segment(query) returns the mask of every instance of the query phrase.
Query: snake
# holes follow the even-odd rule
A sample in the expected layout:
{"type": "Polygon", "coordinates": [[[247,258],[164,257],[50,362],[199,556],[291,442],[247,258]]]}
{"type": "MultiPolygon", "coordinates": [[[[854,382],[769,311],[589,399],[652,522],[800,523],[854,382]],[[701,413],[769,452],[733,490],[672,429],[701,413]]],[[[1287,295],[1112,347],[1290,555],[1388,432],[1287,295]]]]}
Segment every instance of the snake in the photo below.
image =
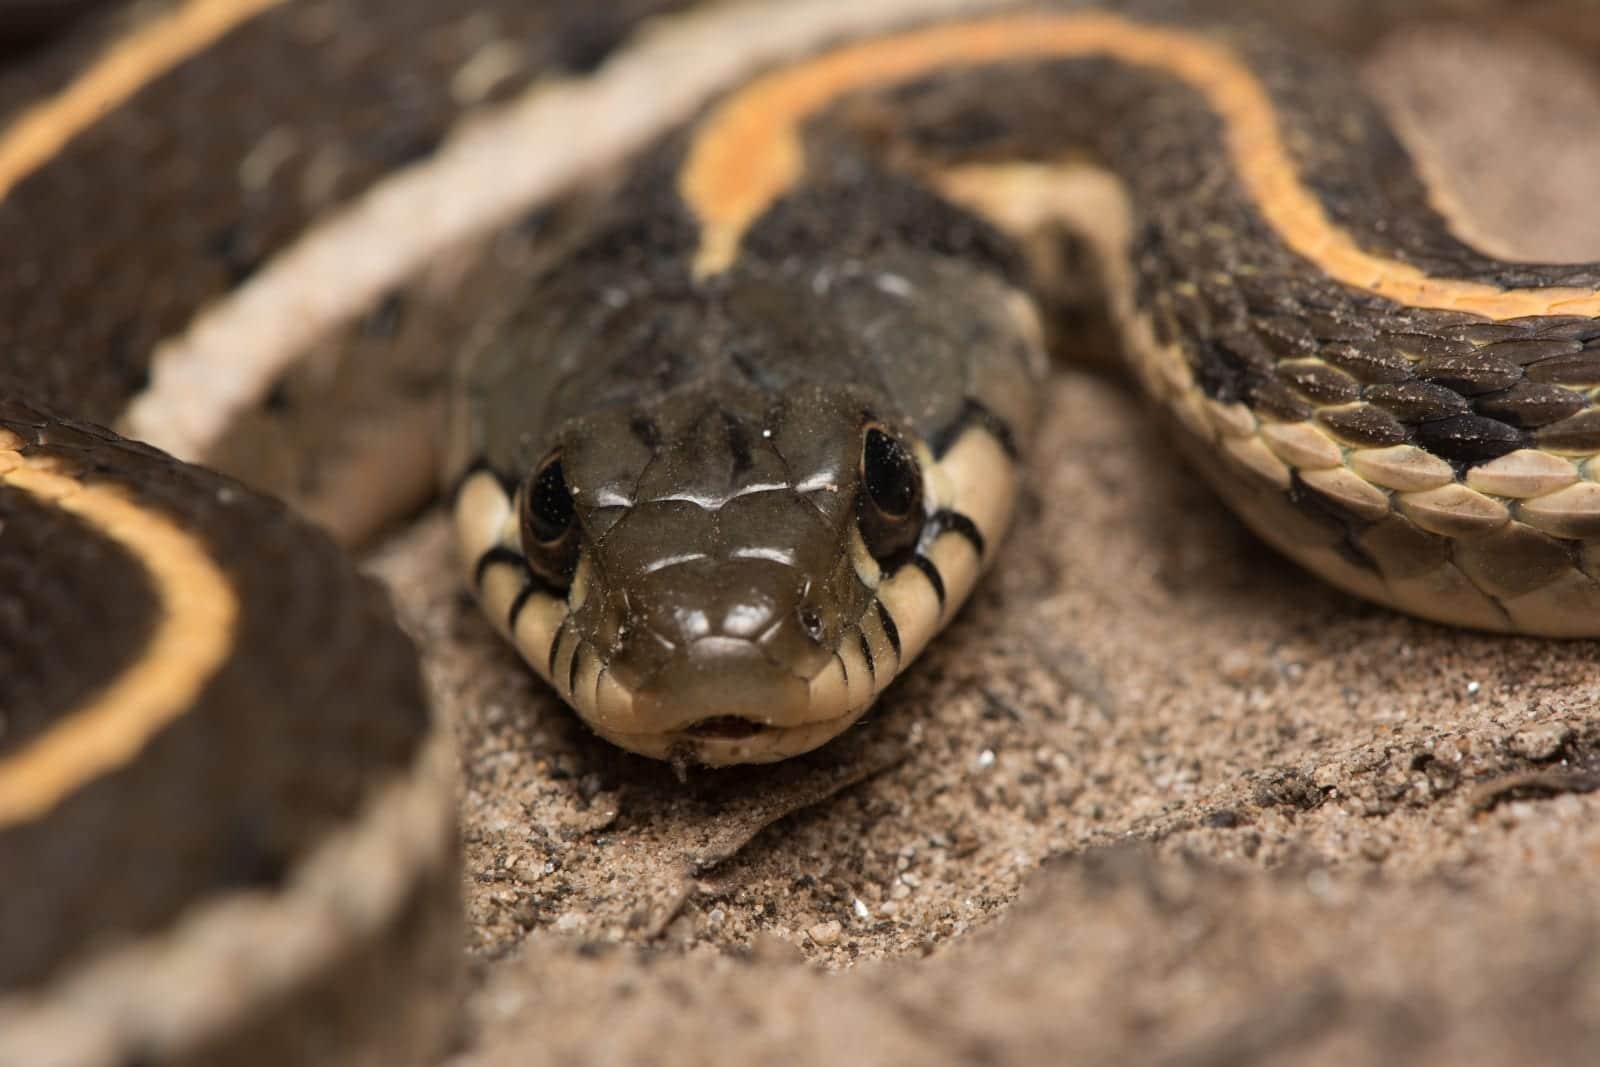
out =
{"type": "Polygon", "coordinates": [[[329,336],[385,351],[412,280],[452,247],[505,258],[492,313],[461,335],[437,451],[465,580],[493,625],[594,732],[636,754],[708,766],[775,761],[815,750],[853,725],[952,619],[1004,546],[1039,426],[1068,290],[1088,276],[1134,380],[1187,462],[1266,543],[1352,595],[1453,627],[1559,637],[1600,635],[1600,264],[1526,263],[1474,240],[1437,180],[1326,49],[1203,0],[921,0],[553,5],[357,0],[164,0],[94,15],[26,56],[0,90],[0,758],[0,1064],[426,1062],[450,1035],[459,968],[453,753],[409,640],[383,594],[326,532],[269,495],[206,468],[225,433],[329,336]]]}

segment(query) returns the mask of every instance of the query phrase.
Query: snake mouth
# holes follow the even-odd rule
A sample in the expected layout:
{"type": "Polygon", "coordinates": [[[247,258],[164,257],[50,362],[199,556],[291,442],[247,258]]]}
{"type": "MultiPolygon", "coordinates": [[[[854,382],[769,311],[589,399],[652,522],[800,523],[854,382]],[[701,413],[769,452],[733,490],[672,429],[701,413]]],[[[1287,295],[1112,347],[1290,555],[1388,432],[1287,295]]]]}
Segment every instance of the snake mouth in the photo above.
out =
{"type": "Polygon", "coordinates": [[[818,748],[850,728],[866,712],[864,707],[850,710],[831,718],[795,725],[764,724],[738,715],[719,715],[702,719],[685,727],[649,732],[624,732],[609,729],[593,720],[588,723],[600,736],[625,749],[649,757],[711,767],[780,761],[818,748]]]}
{"type": "Polygon", "coordinates": [[[697,739],[724,739],[735,740],[753,737],[768,729],[768,725],[740,715],[718,715],[701,720],[684,728],[682,732],[687,737],[697,739]]]}

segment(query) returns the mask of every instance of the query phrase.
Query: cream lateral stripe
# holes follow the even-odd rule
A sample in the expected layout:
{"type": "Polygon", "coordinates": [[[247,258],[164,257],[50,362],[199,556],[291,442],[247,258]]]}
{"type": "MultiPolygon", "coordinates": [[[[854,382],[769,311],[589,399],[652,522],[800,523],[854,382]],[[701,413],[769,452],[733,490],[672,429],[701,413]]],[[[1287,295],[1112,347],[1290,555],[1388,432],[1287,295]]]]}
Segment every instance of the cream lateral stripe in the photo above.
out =
{"type": "Polygon", "coordinates": [[[188,1062],[210,1040],[337,966],[350,945],[370,942],[399,923],[416,923],[417,888],[429,878],[454,878],[456,753],[449,732],[436,725],[408,773],[386,780],[364,806],[295,865],[284,887],[272,893],[247,888],[198,900],[157,936],[129,939],[64,969],[37,991],[0,992],[0,1065],[70,1065],[188,1062]]]}
{"type": "Polygon", "coordinates": [[[704,277],[731,266],[745,231],[803,176],[804,163],[799,134],[804,122],[846,93],[892,85],[955,64],[971,65],[1010,59],[1100,55],[1178,76],[1203,95],[1223,123],[1228,150],[1240,178],[1257,207],[1286,245],[1338,281],[1405,305],[1459,310],[1498,319],[1547,314],[1600,315],[1600,293],[1584,289],[1502,289],[1481,283],[1429,277],[1414,266],[1362,251],[1351,236],[1329,219],[1313,192],[1303,184],[1278,127],[1277,112],[1263,84],[1229,50],[1195,35],[1141,24],[1107,13],[1001,15],[907,32],[893,37],[846,46],[790,68],[761,77],[718,108],[696,136],[679,177],[680,193],[702,223],[702,237],[695,268],[704,277]]]}
{"type": "Polygon", "coordinates": [[[90,67],[57,95],[23,112],[0,136],[0,200],[21,181],[50,160],[72,140],[151,82],[202,50],[251,17],[280,4],[285,0],[190,0],[164,15],[157,17],[112,44],[90,67]]]}
{"type": "Polygon", "coordinates": [[[116,487],[88,485],[29,462],[0,433],[0,483],[82,520],[144,565],[160,602],[160,618],[140,655],[100,691],[19,750],[0,761],[0,829],[36,818],[90,781],[132,760],[156,732],[183,715],[229,654],[238,606],[232,586],[210,557],[204,545],[160,514],[138,506],[116,487]]]}
{"type": "Polygon", "coordinates": [[[238,411],[255,401],[308,345],[357,316],[444,250],[507,225],[599,167],[620,160],[724,89],[763,66],[801,55],[835,38],[880,30],[906,19],[996,6],[998,0],[788,0],[780,5],[750,0],[669,19],[589,77],[535,87],[511,103],[465,120],[434,156],[397,173],[298,238],[239,288],[202,311],[181,335],[164,340],[153,356],[150,385],[125,409],[118,428],[187,460],[201,460],[238,411]]]}

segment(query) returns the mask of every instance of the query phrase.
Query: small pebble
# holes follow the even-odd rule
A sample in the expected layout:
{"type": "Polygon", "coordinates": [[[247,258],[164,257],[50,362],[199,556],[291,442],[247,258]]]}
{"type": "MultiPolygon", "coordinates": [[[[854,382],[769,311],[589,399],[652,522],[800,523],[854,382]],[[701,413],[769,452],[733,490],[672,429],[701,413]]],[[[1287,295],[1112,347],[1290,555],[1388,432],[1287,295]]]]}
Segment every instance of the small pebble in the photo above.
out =
{"type": "Polygon", "coordinates": [[[1252,656],[1238,649],[1232,649],[1223,654],[1219,663],[1219,672],[1224,680],[1240,686],[1248,681],[1256,671],[1256,661],[1252,656]]]}
{"type": "Polygon", "coordinates": [[[842,934],[842,926],[838,921],[830,920],[815,924],[809,928],[808,935],[815,944],[822,946],[829,946],[838,942],[842,934]]]}
{"type": "Polygon", "coordinates": [[[1542,761],[1554,758],[1571,737],[1572,731],[1567,725],[1552,723],[1533,727],[1519,731],[1511,736],[1508,746],[1515,755],[1533,761],[1542,761]]]}

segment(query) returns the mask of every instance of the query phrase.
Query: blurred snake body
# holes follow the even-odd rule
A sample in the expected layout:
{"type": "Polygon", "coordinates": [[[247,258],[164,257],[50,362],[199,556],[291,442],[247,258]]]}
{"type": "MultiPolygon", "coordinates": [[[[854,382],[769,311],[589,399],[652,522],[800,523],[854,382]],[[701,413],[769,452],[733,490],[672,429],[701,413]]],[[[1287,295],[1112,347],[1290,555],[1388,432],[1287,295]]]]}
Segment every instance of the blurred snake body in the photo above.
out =
{"type": "Polygon", "coordinates": [[[1475,629],[1559,636],[1600,635],[1600,266],[1512,263],[1459,240],[1416,165],[1343,70],[1296,43],[1182,3],[1000,5],[972,0],[727,5],[673,16],[635,41],[630,23],[672,0],[638,0],[595,53],[595,26],[492,0],[451,11],[412,1],[175,0],[82,29],[0,89],[0,237],[13,252],[0,278],[0,863],[0,1063],[388,1062],[425,1056],[449,1027],[455,897],[449,749],[388,606],[324,535],[243,486],[97,427],[106,424],[200,462],[306,353],[339,337],[381,350],[410,280],[449,248],[545,249],[512,272],[497,314],[464,333],[445,462],[462,562],[489,619],[598,734],[644,755],[708,764],[772,761],[814,749],[850,726],[935,638],[1001,551],[1041,411],[1040,395],[1075,259],[1087,259],[1134,378],[1166,418],[1183,454],[1262,538],[1342,589],[1411,614],[1475,629]],[[112,168],[123,180],[103,218],[79,200],[112,168]]]}

